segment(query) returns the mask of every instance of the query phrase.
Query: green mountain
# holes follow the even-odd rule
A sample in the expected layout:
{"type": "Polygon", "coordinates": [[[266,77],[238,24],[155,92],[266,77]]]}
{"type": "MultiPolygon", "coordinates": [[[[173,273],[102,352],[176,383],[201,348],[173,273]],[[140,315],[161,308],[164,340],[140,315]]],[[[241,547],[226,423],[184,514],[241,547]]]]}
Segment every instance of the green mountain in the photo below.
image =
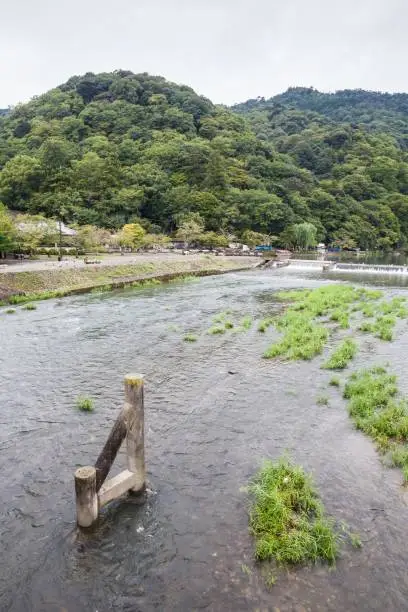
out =
{"type": "Polygon", "coordinates": [[[139,217],[154,231],[173,231],[189,213],[200,214],[207,230],[230,232],[239,235],[248,229],[278,236],[278,244],[290,243],[292,225],[306,221],[316,225],[319,240],[348,247],[389,248],[405,244],[408,237],[408,159],[406,151],[408,119],[406,94],[380,94],[359,91],[322,94],[313,90],[296,88],[269,100],[259,98],[231,108],[216,106],[187,87],[171,83],[160,77],[121,71],[72,77],[67,82],[0,117],[0,200],[13,210],[63,217],[65,221],[116,228],[139,217]]]}

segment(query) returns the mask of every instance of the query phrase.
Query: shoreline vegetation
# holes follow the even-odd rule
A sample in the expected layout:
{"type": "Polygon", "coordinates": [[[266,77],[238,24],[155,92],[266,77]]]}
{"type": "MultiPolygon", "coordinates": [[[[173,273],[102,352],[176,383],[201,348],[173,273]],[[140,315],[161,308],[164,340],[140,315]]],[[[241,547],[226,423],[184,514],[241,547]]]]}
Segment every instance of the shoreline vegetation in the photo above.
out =
{"type": "Polygon", "coordinates": [[[187,258],[179,260],[165,260],[154,256],[150,261],[145,259],[139,262],[125,265],[91,266],[84,268],[61,268],[49,270],[42,270],[15,272],[5,272],[0,275],[0,306],[4,306],[54,298],[95,291],[107,291],[137,284],[141,287],[153,283],[166,282],[187,276],[201,276],[221,274],[234,271],[249,269],[254,266],[254,260],[241,257],[231,258],[225,257],[205,256],[193,259],[187,258]]]}

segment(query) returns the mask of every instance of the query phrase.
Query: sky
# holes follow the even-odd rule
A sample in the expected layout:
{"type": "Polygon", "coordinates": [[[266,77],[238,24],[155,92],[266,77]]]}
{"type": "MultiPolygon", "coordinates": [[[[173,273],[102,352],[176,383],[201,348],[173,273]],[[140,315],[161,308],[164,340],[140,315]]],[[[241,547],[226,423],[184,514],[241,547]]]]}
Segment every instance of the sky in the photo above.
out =
{"type": "Polygon", "coordinates": [[[323,91],[353,88],[387,91],[408,91],[406,63],[408,56],[408,37],[405,32],[408,16],[408,0],[78,0],[2,0],[0,10],[0,109],[25,101],[65,82],[71,75],[120,69],[161,75],[174,82],[186,84],[217,103],[231,104],[260,96],[270,97],[292,86],[312,86],[323,91]]]}

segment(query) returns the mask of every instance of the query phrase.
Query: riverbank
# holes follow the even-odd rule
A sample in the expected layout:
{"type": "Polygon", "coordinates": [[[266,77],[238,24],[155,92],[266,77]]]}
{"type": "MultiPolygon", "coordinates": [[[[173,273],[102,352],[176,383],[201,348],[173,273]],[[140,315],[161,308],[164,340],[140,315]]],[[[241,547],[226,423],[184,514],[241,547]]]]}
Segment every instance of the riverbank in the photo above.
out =
{"type": "Polygon", "coordinates": [[[36,262],[12,266],[8,270],[3,270],[0,276],[0,303],[7,304],[61,296],[89,291],[96,288],[115,289],[134,283],[155,279],[166,281],[185,275],[206,275],[222,273],[235,270],[251,268],[260,262],[251,257],[219,257],[210,255],[184,256],[163,254],[165,255],[135,256],[125,264],[121,258],[103,260],[98,264],[85,265],[75,260],[67,261],[45,265],[41,262],[36,262]]]}

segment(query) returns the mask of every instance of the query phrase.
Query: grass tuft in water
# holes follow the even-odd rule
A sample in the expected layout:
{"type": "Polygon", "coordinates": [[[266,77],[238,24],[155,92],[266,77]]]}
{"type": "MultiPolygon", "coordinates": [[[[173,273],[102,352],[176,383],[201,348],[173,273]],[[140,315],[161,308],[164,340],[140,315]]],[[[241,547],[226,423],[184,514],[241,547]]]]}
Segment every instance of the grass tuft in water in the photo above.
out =
{"type": "Polygon", "coordinates": [[[31,303],[27,303],[21,308],[24,310],[32,311],[37,309],[37,306],[35,304],[31,303]]]}
{"type": "Polygon", "coordinates": [[[334,321],[339,323],[340,328],[344,329],[348,329],[350,326],[348,311],[346,310],[336,309],[331,313],[330,318],[331,321],[334,321]]]}
{"type": "Polygon", "coordinates": [[[198,339],[196,335],[192,334],[186,334],[183,339],[186,342],[188,342],[192,343],[197,341],[198,339]]]}
{"type": "Polygon", "coordinates": [[[334,376],[330,378],[329,384],[330,386],[339,387],[340,387],[341,382],[339,377],[338,376],[334,376]]]}
{"type": "Polygon", "coordinates": [[[8,314],[12,314],[16,313],[16,309],[12,308],[9,308],[5,310],[5,313],[8,314]]]}
{"type": "Polygon", "coordinates": [[[273,319],[271,316],[260,321],[258,325],[258,331],[262,333],[265,333],[269,327],[273,325],[273,319]]]}
{"type": "Polygon", "coordinates": [[[333,565],[338,554],[338,537],[334,530],[333,521],[327,517],[312,480],[300,466],[296,466],[285,457],[275,462],[266,461],[256,476],[249,489],[253,499],[250,515],[250,529],[255,539],[255,557],[259,560],[273,560],[278,564],[301,564],[325,561],[333,565]]]}
{"type": "Polygon", "coordinates": [[[361,430],[372,438],[376,442],[377,448],[382,454],[387,453],[390,464],[402,468],[405,481],[408,482],[408,406],[405,399],[396,399],[398,391],[396,376],[390,374],[383,368],[377,368],[356,372],[351,376],[344,389],[344,397],[349,400],[348,405],[349,413],[357,428],[361,430]]]}
{"type": "Polygon", "coordinates": [[[212,335],[223,334],[226,332],[225,326],[221,325],[213,325],[210,329],[209,327],[208,333],[212,335]]]}
{"type": "Polygon", "coordinates": [[[249,330],[252,326],[253,321],[251,316],[249,315],[248,315],[244,317],[243,318],[240,323],[240,327],[244,330],[249,330]]]}
{"type": "Polygon", "coordinates": [[[289,311],[280,318],[276,325],[278,329],[283,331],[283,336],[282,340],[274,344],[265,351],[264,358],[268,359],[281,356],[294,360],[302,359],[309,360],[322,351],[328,336],[328,331],[324,326],[314,324],[305,313],[289,311]]]}
{"type": "Polygon", "coordinates": [[[76,401],[76,405],[77,409],[83,412],[92,412],[94,409],[94,400],[91,398],[87,396],[79,396],[76,401]]]}
{"type": "Polygon", "coordinates": [[[350,327],[350,321],[349,314],[353,304],[359,304],[358,309],[364,308],[367,303],[378,299],[382,296],[381,292],[368,290],[347,285],[335,284],[337,285],[328,285],[311,290],[301,290],[278,293],[278,299],[293,301],[284,314],[274,320],[275,327],[283,333],[283,338],[278,342],[272,345],[264,354],[265,359],[281,356],[291,359],[310,359],[321,353],[327,340],[329,332],[324,325],[328,321],[338,322],[341,328],[346,329],[350,327]]]}
{"type": "Polygon", "coordinates": [[[352,360],[356,354],[358,349],[356,342],[350,338],[346,338],[340,345],[332,354],[322,367],[326,369],[344,369],[348,364],[352,360]]]}
{"type": "Polygon", "coordinates": [[[329,399],[327,396],[323,395],[319,395],[316,399],[316,401],[317,405],[326,406],[330,405],[329,404],[329,399]]]}

